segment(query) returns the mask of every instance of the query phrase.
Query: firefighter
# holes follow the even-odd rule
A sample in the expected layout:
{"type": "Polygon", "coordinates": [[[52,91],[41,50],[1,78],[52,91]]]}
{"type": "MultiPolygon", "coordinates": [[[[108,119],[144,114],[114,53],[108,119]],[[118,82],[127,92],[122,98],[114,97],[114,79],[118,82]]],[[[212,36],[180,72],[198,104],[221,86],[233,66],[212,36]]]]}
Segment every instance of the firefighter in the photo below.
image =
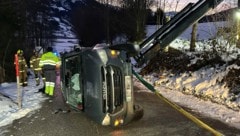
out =
{"type": "Polygon", "coordinates": [[[34,50],[33,53],[33,55],[30,59],[30,67],[31,69],[34,73],[35,78],[36,82],[36,86],[38,86],[40,83],[40,77],[39,79],[41,72],[41,68],[39,66],[40,56],[36,50],[34,50]]]}
{"type": "Polygon", "coordinates": [[[22,50],[18,50],[17,52],[18,62],[16,62],[15,63],[16,66],[16,63],[18,63],[19,79],[19,85],[25,87],[23,86],[27,86],[27,71],[28,67],[25,59],[23,55],[23,51],[22,50]]]}
{"type": "Polygon", "coordinates": [[[39,65],[42,69],[43,75],[45,78],[44,92],[49,95],[52,96],[53,96],[55,87],[56,75],[56,70],[60,68],[61,61],[59,59],[53,52],[53,48],[52,47],[48,47],[46,53],[42,54],[39,64],[39,65]]]}

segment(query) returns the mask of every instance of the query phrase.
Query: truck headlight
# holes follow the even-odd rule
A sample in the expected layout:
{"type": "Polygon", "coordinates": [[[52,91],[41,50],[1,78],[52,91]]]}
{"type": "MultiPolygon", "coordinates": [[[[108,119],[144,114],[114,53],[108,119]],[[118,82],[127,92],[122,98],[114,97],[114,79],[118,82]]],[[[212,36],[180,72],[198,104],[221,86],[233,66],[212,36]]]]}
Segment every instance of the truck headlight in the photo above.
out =
{"type": "Polygon", "coordinates": [[[118,126],[120,123],[117,119],[116,121],[115,119],[114,126],[118,126]]]}
{"type": "Polygon", "coordinates": [[[110,53],[111,57],[115,58],[116,57],[120,54],[120,52],[116,50],[110,50],[110,53]]]}
{"type": "Polygon", "coordinates": [[[116,119],[114,122],[114,126],[116,127],[120,125],[121,124],[123,124],[123,119],[119,118],[120,119],[116,119]]]}

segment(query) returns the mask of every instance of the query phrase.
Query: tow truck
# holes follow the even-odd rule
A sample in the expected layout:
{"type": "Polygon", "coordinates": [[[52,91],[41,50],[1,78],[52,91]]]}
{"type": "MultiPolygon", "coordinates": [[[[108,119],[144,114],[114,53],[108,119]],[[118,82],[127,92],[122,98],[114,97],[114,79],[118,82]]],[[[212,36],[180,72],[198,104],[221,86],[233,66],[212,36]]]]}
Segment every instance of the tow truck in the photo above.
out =
{"type": "Polygon", "coordinates": [[[98,123],[103,125],[116,127],[117,126],[125,125],[131,122],[131,121],[141,119],[144,113],[143,109],[140,105],[136,105],[134,101],[133,84],[133,65],[131,62],[131,57],[135,60],[137,65],[140,67],[149,64],[147,63],[157,55],[161,48],[166,47],[186,29],[198,20],[211,9],[215,8],[215,7],[224,0],[200,0],[195,3],[190,3],[173,17],[173,18],[161,27],[139,45],[129,44],[120,44],[114,45],[98,44],[92,48],[77,48],[76,50],[63,54],[61,58],[62,63],[60,76],[61,78],[61,87],[66,103],[70,105],[74,109],[82,111],[91,119],[98,123]]]}

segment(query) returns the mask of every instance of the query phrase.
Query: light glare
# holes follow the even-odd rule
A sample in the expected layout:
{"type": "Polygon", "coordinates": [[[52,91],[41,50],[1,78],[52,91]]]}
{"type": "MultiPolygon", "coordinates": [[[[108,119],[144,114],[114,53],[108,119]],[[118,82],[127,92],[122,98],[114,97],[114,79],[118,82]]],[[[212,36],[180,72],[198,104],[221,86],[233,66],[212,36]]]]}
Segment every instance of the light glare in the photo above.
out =
{"type": "Polygon", "coordinates": [[[240,13],[239,9],[236,13],[236,18],[239,19],[240,19],[240,13]]]}

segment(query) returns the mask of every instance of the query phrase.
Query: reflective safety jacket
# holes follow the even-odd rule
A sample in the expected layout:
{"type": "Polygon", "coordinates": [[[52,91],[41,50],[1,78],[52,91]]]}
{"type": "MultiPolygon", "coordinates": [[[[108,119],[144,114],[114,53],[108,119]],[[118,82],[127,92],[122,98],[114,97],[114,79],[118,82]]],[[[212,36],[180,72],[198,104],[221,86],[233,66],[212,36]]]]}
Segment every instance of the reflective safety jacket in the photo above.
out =
{"type": "Polygon", "coordinates": [[[16,76],[19,76],[19,85],[23,86],[21,85],[27,85],[27,72],[28,66],[27,66],[25,58],[20,54],[18,54],[18,62],[15,62],[14,63],[16,66],[16,63],[18,63],[18,67],[19,75],[16,76]]]}
{"type": "MultiPolygon", "coordinates": [[[[25,59],[22,55],[18,55],[18,60],[19,70],[20,74],[22,73],[26,74],[24,73],[27,73],[27,69],[28,67],[25,59]]],[[[15,63],[16,63],[16,62],[15,61],[15,63]]]]}
{"type": "Polygon", "coordinates": [[[34,71],[41,71],[41,67],[39,67],[39,63],[41,58],[37,55],[33,55],[30,59],[30,68],[34,71]]]}
{"type": "Polygon", "coordinates": [[[41,57],[39,64],[40,68],[41,66],[43,71],[46,70],[55,70],[56,68],[57,67],[61,65],[61,61],[59,59],[54,53],[50,52],[45,52],[47,53],[44,53],[41,57]]]}

